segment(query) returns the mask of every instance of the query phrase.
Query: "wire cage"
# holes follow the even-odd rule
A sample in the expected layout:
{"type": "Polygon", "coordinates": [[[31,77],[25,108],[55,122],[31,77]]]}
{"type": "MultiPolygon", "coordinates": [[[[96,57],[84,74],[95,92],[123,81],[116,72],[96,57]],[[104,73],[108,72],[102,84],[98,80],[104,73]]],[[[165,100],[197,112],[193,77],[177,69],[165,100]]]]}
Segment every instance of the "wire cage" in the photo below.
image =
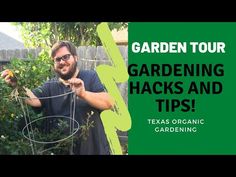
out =
{"type": "Polygon", "coordinates": [[[59,95],[55,95],[48,97],[34,98],[22,97],[18,97],[18,101],[20,104],[23,113],[24,125],[22,129],[22,134],[29,142],[32,153],[32,155],[50,155],[65,154],[74,155],[74,149],[75,145],[74,140],[77,136],[74,136],[80,128],[79,122],[75,119],[76,99],[76,94],[72,91],[70,91],[59,95]],[[56,99],[57,103],[65,100],[69,100],[68,107],[69,110],[67,115],[53,114],[45,116],[41,115],[36,117],[32,116],[35,115],[26,103],[26,99],[35,99],[51,101],[52,99],[56,99]]]}

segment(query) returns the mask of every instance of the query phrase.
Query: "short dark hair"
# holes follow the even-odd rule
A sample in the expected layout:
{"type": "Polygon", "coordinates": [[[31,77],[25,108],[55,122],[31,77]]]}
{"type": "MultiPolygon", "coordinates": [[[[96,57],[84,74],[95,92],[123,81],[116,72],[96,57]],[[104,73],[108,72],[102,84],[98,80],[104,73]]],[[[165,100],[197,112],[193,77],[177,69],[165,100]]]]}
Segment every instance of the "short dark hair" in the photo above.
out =
{"type": "Polygon", "coordinates": [[[51,57],[53,58],[56,54],[57,51],[61,48],[65,46],[73,56],[77,56],[76,48],[71,42],[67,41],[60,41],[56,42],[52,47],[51,52],[51,57]]]}

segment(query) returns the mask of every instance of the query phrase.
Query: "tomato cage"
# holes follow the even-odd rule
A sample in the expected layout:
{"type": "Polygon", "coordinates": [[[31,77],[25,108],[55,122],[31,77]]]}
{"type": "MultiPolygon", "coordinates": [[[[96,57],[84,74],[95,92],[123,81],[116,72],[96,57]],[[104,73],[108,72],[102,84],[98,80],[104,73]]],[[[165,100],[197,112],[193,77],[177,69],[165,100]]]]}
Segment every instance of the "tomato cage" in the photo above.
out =
{"type": "Polygon", "coordinates": [[[22,122],[24,122],[22,127],[22,133],[23,137],[29,141],[30,147],[33,155],[48,155],[67,154],[71,155],[74,154],[75,142],[76,136],[75,136],[78,131],[80,127],[79,122],[75,119],[76,105],[76,96],[73,91],[69,91],[59,95],[55,95],[48,97],[31,98],[27,97],[22,97],[18,96],[17,100],[20,104],[23,114],[23,118],[22,122]],[[38,99],[42,102],[45,101],[50,102],[55,105],[56,104],[60,105],[62,102],[67,103],[62,108],[57,114],[54,113],[46,114],[46,116],[41,112],[36,115],[37,110],[35,110],[30,106],[26,103],[27,99],[33,100],[34,99],[38,99]]]}

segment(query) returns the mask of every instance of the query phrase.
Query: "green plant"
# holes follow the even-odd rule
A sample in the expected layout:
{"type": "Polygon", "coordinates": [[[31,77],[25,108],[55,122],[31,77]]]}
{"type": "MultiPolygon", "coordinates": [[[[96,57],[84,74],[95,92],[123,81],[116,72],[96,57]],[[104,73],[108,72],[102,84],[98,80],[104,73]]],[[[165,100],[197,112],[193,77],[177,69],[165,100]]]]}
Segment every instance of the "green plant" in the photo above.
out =
{"type": "MultiPolygon", "coordinates": [[[[22,38],[24,41],[25,46],[30,48],[35,47],[50,47],[59,40],[69,40],[77,46],[86,45],[101,45],[101,42],[96,31],[97,25],[100,23],[98,22],[46,22],[14,22],[15,25],[20,29],[22,38]]],[[[128,23],[122,22],[109,22],[109,27],[112,31],[113,29],[120,30],[128,27],[128,23]]]]}
{"type": "Polygon", "coordinates": [[[90,120],[90,119],[94,113],[92,110],[91,113],[87,113],[87,117],[84,123],[84,125],[81,125],[80,130],[81,128],[81,132],[79,137],[82,137],[83,140],[86,141],[89,135],[89,132],[90,128],[94,127],[94,121],[90,120]]]}
{"type": "MultiPolygon", "coordinates": [[[[75,145],[74,144],[72,145],[72,137],[74,142],[79,138],[75,136],[69,137],[70,134],[68,121],[63,120],[59,119],[54,122],[54,124],[49,131],[44,131],[40,128],[36,127],[33,128],[33,132],[30,132],[34,134],[34,139],[41,142],[56,142],[54,143],[48,143],[42,144],[36,143],[36,154],[39,155],[65,155],[70,154],[70,148],[75,145]]],[[[50,121],[48,120],[40,120],[42,121],[38,121],[39,127],[45,121],[50,121]]]]}
{"type": "MultiPolygon", "coordinates": [[[[51,69],[52,63],[49,56],[45,50],[43,50],[39,57],[35,58],[29,58],[27,61],[15,58],[11,60],[10,64],[6,65],[3,69],[10,69],[13,73],[17,80],[17,87],[14,89],[7,85],[3,79],[4,78],[0,78],[0,85],[1,83],[0,92],[1,97],[0,102],[0,135],[6,139],[0,139],[0,154],[24,154],[32,152],[29,147],[29,142],[23,138],[19,126],[24,118],[24,115],[22,110],[22,106],[17,98],[17,97],[21,96],[25,96],[24,87],[31,89],[38,87],[40,85],[52,75],[52,71],[51,69]]],[[[28,110],[36,117],[39,116],[30,109],[28,110]]]]}
{"type": "Polygon", "coordinates": [[[31,154],[31,151],[29,141],[27,141],[21,137],[20,139],[20,136],[17,137],[18,139],[13,138],[8,135],[1,135],[0,140],[0,154],[4,154],[19,155],[24,155],[31,154]]]}

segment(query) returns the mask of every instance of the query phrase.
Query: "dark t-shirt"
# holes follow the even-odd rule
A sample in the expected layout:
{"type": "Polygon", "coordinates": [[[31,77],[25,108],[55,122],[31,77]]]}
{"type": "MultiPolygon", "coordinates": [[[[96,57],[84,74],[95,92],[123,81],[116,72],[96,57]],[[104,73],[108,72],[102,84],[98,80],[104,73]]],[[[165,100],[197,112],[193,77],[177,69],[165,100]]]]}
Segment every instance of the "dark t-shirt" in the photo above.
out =
{"type": "MultiPolygon", "coordinates": [[[[74,111],[74,106],[73,102],[74,98],[70,88],[59,82],[58,78],[54,78],[44,83],[44,85],[32,91],[40,99],[42,106],[40,109],[43,111],[44,116],[64,116],[72,118],[74,112],[75,114],[75,119],[79,122],[80,128],[77,134],[78,136],[76,140],[76,147],[74,150],[74,154],[110,154],[109,149],[109,145],[105,134],[103,125],[101,121],[100,114],[101,111],[91,106],[85,101],[76,96],[75,112],[74,111]],[[82,127],[89,124],[90,126],[88,131],[85,136],[81,136],[82,131],[82,127]]],[[[103,92],[104,88],[99,79],[96,72],[94,71],[81,70],[77,77],[84,81],[85,91],[96,92],[103,92]]],[[[51,126],[48,122],[44,125],[44,129],[48,131],[52,125],[51,126]]]]}

